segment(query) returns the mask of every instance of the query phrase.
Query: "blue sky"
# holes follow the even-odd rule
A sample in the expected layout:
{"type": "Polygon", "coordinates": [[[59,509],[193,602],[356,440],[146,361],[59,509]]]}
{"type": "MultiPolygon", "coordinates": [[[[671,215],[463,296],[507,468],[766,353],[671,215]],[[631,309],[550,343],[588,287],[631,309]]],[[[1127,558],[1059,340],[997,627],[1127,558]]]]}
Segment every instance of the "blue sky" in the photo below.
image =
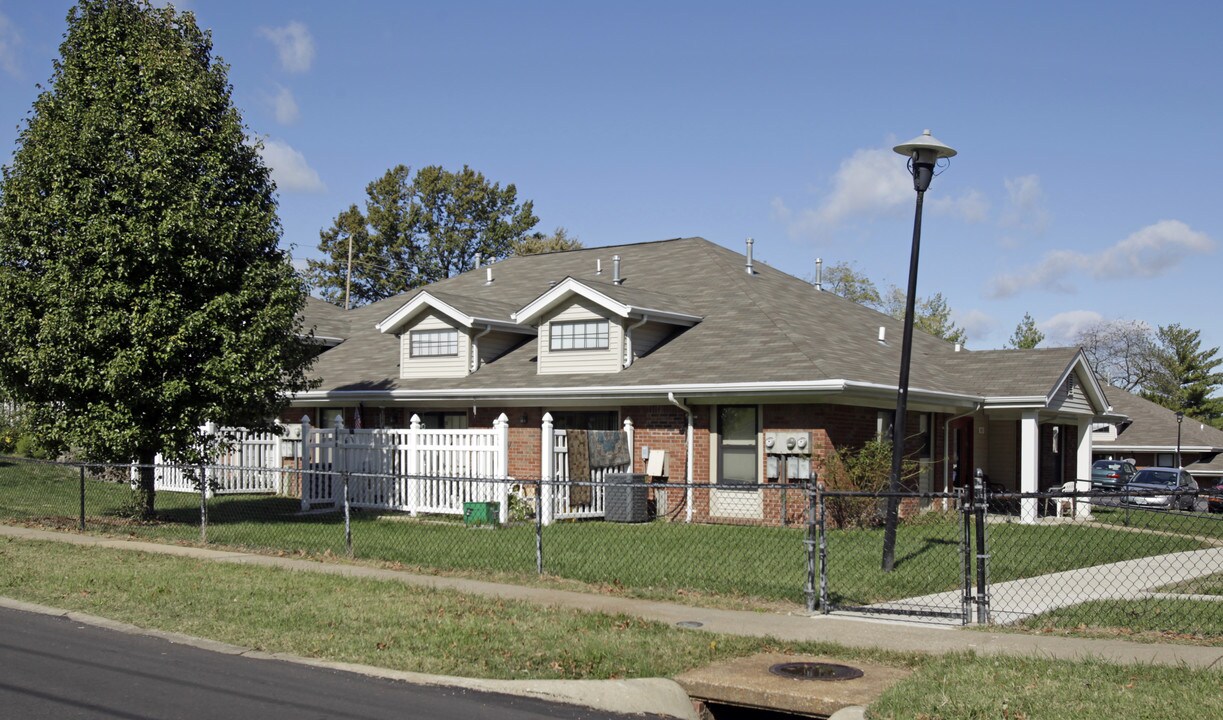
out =
{"type": "MultiPolygon", "coordinates": [[[[1220,281],[1223,84],[1218,81],[1223,4],[1212,2],[1009,3],[653,2],[319,2],[194,0],[181,4],[212,30],[216,52],[230,64],[234,99],[278,180],[285,245],[298,260],[315,255],[319,231],[350,203],[363,202],[365,185],[395,164],[471,166],[533,201],[544,231],[563,226],[590,246],[699,235],[742,252],[745,237],[755,237],[757,257],[798,275],[813,275],[815,258],[852,263],[882,286],[906,281],[914,196],[902,159],[889,148],[928,129],[960,152],[927,193],[918,294],[944,293],[975,349],[1002,347],[1025,312],[1032,313],[1053,344],[1064,344],[1085,322],[1127,319],[1200,328],[1205,346],[1223,345],[1215,283],[1220,281]]],[[[49,79],[70,3],[0,1],[0,144],[6,164],[39,82],[49,79]]]]}

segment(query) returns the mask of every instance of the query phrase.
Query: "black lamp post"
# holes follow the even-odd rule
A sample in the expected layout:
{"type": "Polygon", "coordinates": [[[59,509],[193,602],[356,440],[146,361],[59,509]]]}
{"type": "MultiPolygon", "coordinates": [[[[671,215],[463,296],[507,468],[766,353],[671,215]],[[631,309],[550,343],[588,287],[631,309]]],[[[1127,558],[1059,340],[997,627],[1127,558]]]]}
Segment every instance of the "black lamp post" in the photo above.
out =
{"type": "MultiPolygon", "coordinates": [[[[904,326],[895,416],[893,420],[892,459],[889,487],[891,494],[901,491],[901,480],[905,440],[905,422],[913,330],[923,203],[924,195],[934,175],[938,161],[955,156],[957,151],[935,139],[927,129],[922,135],[908,142],[894,147],[894,151],[909,158],[908,169],[913,177],[916,194],[916,204],[904,319],[904,326]]],[[[893,569],[896,531],[898,520],[899,498],[893,495],[888,498],[882,567],[883,571],[889,572],[893,569]]]]}
{"type": "Polygon", "coordinates": [[[1178,425],[1177,439],[1176,456],[1176,465],[1178,469],[1182,467],[1181,454],[1181,432],[1183,420],[1185,415],[1183,411],[1178,411],[1176,414],[1178,425]]]}

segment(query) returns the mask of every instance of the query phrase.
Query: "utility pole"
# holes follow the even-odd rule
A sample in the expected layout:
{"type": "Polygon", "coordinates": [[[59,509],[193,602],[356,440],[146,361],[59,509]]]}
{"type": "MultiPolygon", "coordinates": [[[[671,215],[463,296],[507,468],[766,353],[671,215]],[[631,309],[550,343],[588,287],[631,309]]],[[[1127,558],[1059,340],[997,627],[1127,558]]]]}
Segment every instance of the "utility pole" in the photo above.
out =
{"type": "Polygon", "coordinates": [[[347,246],[346,284],[345,291],[345,311],[350,309],[351,270],[353,249],[352,246],[352,235],[350,231],[348,235],[347,246]]]}

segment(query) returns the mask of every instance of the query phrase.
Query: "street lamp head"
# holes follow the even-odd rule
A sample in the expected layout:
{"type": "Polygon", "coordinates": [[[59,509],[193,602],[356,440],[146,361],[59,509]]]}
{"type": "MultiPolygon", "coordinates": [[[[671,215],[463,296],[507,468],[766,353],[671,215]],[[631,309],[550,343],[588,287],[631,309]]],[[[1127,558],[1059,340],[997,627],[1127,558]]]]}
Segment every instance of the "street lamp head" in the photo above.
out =
{"type": "Polygon", "coordinates": [[[1179,425],[1183,421],[1185,414],[1183,411],[1177,411],[1175,414],[1179,425]]]}
{"type": "Polygon", "coordinates": [[[925,192],[928,188],[934,173],[935,166],[939,160],[950,158],[956,155],[957,151],[936,139],[931,135],[930,130],[925,130],[922,135],[908,142],[895,146],[894,151],[909,158],[909,170],[914,178],[914,187],[917,192],[925,192]]]}

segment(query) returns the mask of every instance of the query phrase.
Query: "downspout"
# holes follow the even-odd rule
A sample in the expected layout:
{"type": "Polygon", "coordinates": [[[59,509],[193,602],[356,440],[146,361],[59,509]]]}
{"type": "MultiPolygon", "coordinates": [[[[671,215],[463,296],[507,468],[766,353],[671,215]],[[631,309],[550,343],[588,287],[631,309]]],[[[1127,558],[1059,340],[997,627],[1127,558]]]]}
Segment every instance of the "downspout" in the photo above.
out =
{"type": "Polygon", "coordinates": [[[648,314],[643,314],[642,319],[637,323],[627,328],[625,334],[625,356],[622,364],[623,368],[627,368],[631,366],[633,362],[632,331],[648,322],[649,319],[648,314]]]}
{"type": "MultiPolygon", "coordinates": [[[[949,452],[949,442],[950,438],[949,427],[952,422],[968,417],[974,416],[983,409],[983,403],[978,403],[976,408],[970,412],[949,418],[944,422],[944,493],[948,493],[950,489],[948,484],[950,468],[946,462],[949,452]]],[[[944,497],[943,502],[944,510],[948,509],[948,499],[944,497]]]]}
{"type": "Polygon", "coordinates": [[[473,338],[472,343],[472,356],[470,364],[470,372],[475,372],[478,370],[480,357],[479,352],[479,339],[490,333],[492,329],[490,325],[486,325],[486,329],[481,333],[473,338]]]}
{"type": "Polygon", "coordinates": [[[668,392],[668,400],[674,405],[686,413],[687,417],[686,458],[686,522],[691,523],[693,515],[693,482],[694,460],[693,454],[694,444],[694,421],[693,410],[675,397],[674,392],[668,392]]]}

